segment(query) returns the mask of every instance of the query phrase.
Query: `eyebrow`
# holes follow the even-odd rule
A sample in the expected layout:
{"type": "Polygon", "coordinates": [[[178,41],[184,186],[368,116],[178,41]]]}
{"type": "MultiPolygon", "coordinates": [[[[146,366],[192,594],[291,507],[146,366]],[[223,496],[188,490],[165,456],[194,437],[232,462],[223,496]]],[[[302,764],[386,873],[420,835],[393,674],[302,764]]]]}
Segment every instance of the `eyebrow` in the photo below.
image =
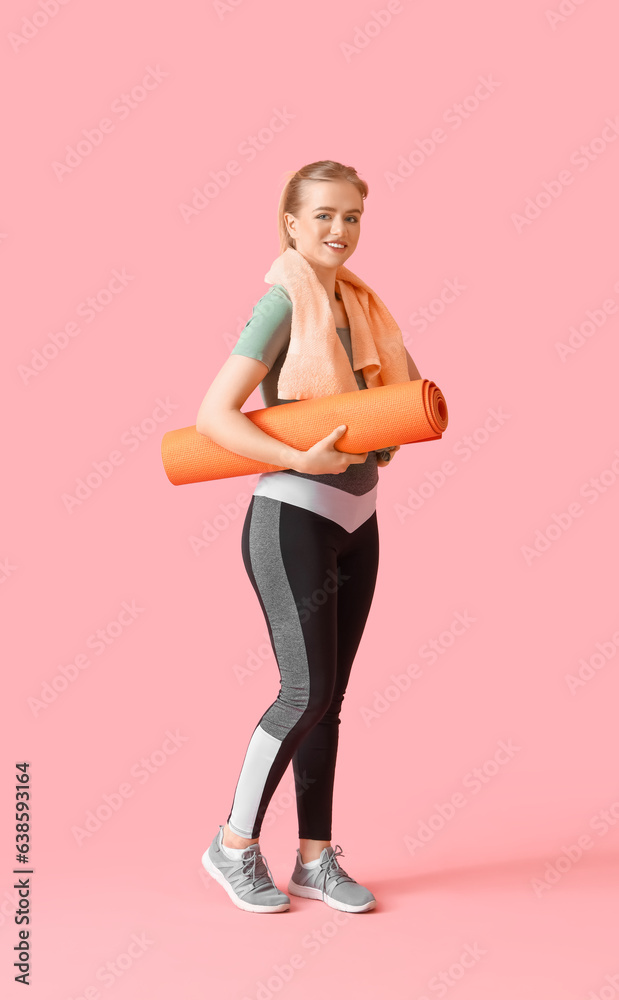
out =
{"type": "MultiPolygon", "coordinates": [[[[313,210],[316,211],[326,210],[331,211],[336,211],[336,209],[330,206],[321,206],[313,210]]],[[[360,209],[351,209],[344,214],[350,214],[355,213],[362,214],[360,209]]]]}

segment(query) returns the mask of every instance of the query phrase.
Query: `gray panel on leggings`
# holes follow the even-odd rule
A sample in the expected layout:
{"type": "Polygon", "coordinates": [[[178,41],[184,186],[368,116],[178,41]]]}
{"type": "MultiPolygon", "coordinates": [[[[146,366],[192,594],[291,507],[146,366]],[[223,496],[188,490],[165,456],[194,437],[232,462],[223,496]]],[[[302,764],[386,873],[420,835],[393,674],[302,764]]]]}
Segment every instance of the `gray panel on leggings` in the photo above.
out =
{"type": "Polygon", "coordinates": [[[294,691],[294,705],[284,706],[277,702],[270,707],[258,724],[268,733],[281,741],[289,733],[307,707],[310,692],[309,681],[309,668],[304,638],[298,612],[281,554],[279,532],[281,502],[272,498],[258,495],[253,498],[253,509],[249,537],[249,551],[252,568],[271,627],[278,662],[284,665],[290,688],[294,691]]]}

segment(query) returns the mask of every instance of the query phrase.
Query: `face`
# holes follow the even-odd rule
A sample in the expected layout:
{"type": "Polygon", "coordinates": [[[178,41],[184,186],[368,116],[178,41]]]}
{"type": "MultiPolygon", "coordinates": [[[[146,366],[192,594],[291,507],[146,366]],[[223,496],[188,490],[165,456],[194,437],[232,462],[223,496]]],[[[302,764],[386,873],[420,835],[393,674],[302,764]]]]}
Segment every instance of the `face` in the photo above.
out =
{"type": "Polygon", "coordinates": [[[344,180],[314,182],[306,185],[304,203],[299,215],[285,214],[285,221],[291,236],[296,240],[296,249],[317,269],[336,269],[353,254],[360,236],[360,222],[363,209],[363,198],[354,184],[344,180]],[[328,242],[344,243],[344,249],[334,249],[327,245],[328,242]]]}

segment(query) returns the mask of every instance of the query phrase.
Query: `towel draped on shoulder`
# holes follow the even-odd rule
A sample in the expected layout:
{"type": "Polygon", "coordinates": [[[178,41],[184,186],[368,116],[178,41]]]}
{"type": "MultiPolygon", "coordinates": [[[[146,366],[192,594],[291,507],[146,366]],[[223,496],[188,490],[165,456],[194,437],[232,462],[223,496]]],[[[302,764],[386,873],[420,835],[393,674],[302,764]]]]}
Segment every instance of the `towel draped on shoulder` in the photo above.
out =
{"type": "Polygon", "coordinates": [[[338,335],[327,293],[311,265],[299,251],[289,246],[273,263],[265,276],[265,283],[284,285],[293,304],[289,347],[278,381],[278,399],[301,399],[359,390],[353,371],[361,370],[368,388],[409,381],[407,358],[401,330],[382,301],[365,282],[343,265],[337,269],[336,275],[343,304],[349,319],[353,360],[352,369],[345,349],[338,335]]]}

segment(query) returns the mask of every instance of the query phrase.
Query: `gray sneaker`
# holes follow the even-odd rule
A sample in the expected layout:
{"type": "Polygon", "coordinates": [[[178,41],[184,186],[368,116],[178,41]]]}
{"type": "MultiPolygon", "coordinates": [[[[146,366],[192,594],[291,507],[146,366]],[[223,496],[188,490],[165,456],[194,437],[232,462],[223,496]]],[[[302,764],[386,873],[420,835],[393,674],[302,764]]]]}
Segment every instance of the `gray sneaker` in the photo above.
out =
{"type": "Polygon", "coordinates": [[[246,911],[261,912],[278,912],[288,910],[290,905],[290,898],[275,886],[265,857],[260,852],[259,844],[251,844],[238,859],[230,859],[221,848],[223,835],[223,826],[221,825],[210,846],[202,857],[202,863],[207,871],[226,891],[236,906],[246,911]]]}
{"type": "Polygon", "coordinates": [[[300,850],[298,848],[295,867],[288,886],[288,892],[295,895],[315,899],[321,899],[334,909],[350,912],[363,912],[373,909],[377,902],[370,890],[359,884],[346,873],[337,859],[343,852],[339,844],[334,848],[330,846],[322,849],[319,861],[319,865],[312,869],[303,868],[300,850]]]}

